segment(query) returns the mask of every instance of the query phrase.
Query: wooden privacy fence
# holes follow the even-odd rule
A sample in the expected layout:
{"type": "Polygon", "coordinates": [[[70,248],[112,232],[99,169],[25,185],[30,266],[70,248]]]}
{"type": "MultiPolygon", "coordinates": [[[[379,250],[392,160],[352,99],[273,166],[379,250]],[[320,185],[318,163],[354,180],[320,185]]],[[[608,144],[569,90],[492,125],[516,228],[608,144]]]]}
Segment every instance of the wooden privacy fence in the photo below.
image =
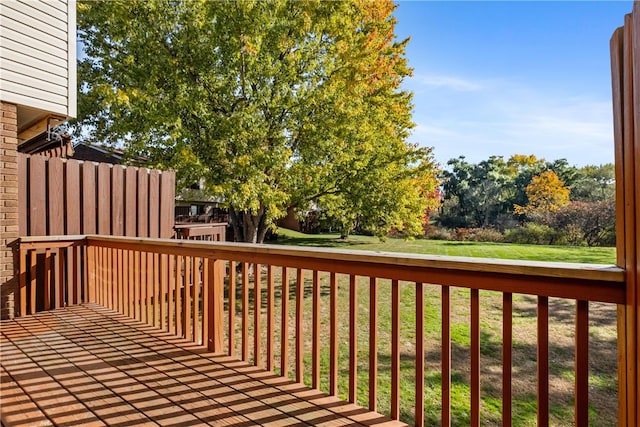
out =
{"type": "Polygon", "coordinates": [[[58,158],[19,154],[18,162],[19,204],[19,235],[25,236],[94,234],[124,236],[169,238],[173,236],[175,187],[175,172],[58,158]]]}
{"type": "MultiPolygon", "coordinates": [[[[76,235],[83,233],[138,237],[159,237],[168,238],[173,237],[175,184],[175,172],[100,163],[34,155],[18,154],[19,230],[21,236],[76,235]]],[[[61,306],[82,300],[85,290],[75,285],[86,279],[82,277],[85,254],[83,248],[74,246],[66,249],[54,248],[48,251],[32,251],[22,262],[29,266],[31,280],[39,283],[38,289],[29,293],[29,303],[38,310],[61,306]],[[55,285],[64,281],[75,284],[67,289],[55,285]]],[[[21,295],[21,304],[26,304],[25,295],[21,295]]]]}
{"type": "Polygon", "coordinates": [[[624,268],[626,284],[625,302],[618,309],[620,377],[619,401],[620,425],[633,426],[640,426],[640,3],[636,1],[632,13],[625,16],[624,26],[616,30],[611,39],[611,54],[614,124],[616,180],[616,192],[617,266],[624,268]]]}

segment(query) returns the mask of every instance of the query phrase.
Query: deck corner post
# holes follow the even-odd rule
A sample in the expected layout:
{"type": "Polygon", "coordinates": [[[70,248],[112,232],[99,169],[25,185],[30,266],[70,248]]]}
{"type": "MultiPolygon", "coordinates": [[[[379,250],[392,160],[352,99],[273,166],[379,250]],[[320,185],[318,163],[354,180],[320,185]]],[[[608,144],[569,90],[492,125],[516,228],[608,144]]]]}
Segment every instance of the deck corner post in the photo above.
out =
{"type": "Polygon", "coordinates": [[[619,404],[618,425],[622,427],[640,427],[640,239],[638,235],[640,228],[640,188],[638,182],[640,175],[640,97],[640,2],[634,2],[633,12],[625,16],[624,25],[615,31],[611,39],[612,96],[613,102],[616,197],[616,234],[617,266],[625,270],[625,303],[618,306],[618,356],[619,404]]]}

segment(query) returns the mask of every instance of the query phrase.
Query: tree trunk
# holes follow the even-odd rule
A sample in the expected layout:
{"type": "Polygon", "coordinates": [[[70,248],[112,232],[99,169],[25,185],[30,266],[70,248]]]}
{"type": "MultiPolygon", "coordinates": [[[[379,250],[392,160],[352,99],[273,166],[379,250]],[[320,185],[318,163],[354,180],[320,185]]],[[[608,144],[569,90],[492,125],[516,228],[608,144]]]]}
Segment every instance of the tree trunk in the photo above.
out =
{"type": "Polygon", "coordinates": [[[236,211],[230,207],[229,211],[234,231],[234,240],[238,242],[253,243],[263,243],[268,230],[265,219],[266,215],[265,209],[261,208],[255,215],[245,211],[236,211]]]}
{"type": "Polygon", "coordinates": [[[242,212],[236,212],[233,207],[229,207],[229,212],[230,218],[234,233],[234,242],[240,242],[244,241],[242,231],[242,212]]]}

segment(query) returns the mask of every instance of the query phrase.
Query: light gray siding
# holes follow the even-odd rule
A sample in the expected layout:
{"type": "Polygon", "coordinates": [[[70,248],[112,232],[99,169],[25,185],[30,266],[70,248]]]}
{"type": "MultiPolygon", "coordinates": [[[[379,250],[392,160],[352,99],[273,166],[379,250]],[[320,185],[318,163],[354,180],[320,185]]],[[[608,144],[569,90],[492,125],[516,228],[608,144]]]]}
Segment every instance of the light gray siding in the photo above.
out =
{"type": "Polygon", "coordinates": [[[76,23],[75,0],[3,0],[0,4],[0,100],[69,117],[76,117],[76,23]]]}

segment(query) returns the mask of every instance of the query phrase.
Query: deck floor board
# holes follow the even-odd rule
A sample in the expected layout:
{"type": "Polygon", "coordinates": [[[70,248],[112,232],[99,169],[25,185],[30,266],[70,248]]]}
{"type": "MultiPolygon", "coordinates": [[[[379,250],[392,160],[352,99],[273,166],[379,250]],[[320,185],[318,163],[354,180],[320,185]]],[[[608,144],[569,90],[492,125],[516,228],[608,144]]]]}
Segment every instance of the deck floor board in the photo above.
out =
{"type": "Polygon", "coordinates": [[[202,347],[94,304],[84,304],[41,313],[0,323],[1,399],[0,414],[3,425],[97,425],[127,426],[150,425],[177,426],[215,425],[252,426],[320,425],[324,426],[403,425],[366,410],[234,359],[205,351],[202,347]]]}

